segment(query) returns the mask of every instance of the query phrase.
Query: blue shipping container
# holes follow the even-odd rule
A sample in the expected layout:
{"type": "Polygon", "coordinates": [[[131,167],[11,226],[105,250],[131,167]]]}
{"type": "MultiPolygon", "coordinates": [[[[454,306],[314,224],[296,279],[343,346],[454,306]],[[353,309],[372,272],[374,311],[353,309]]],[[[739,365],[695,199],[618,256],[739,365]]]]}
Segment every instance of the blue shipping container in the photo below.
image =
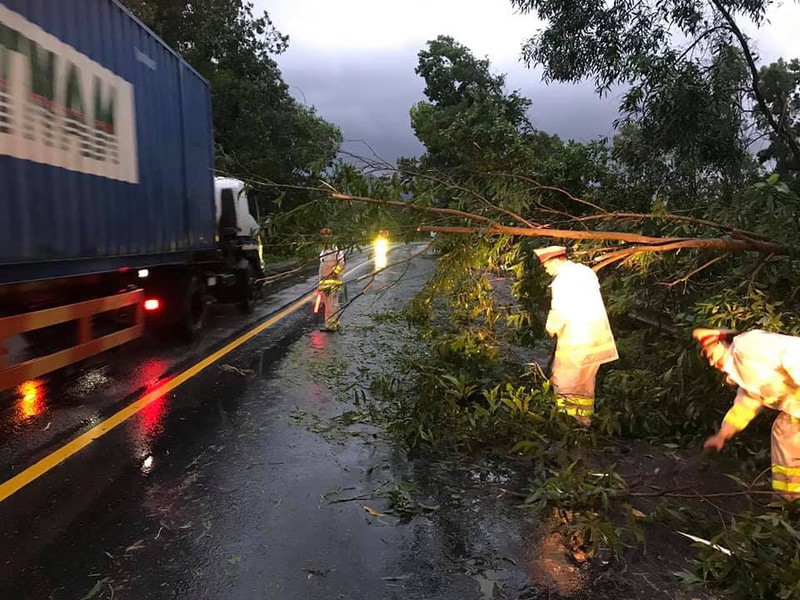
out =
{"type": "Polygon", "coordinates": [[[210,96],[207,82],[115,0],[3,0],[0,4],[0,230],[0,284],[184,261],[193,252],[214,247],[216,228],[213,189],[213,139],[210,96]]]}

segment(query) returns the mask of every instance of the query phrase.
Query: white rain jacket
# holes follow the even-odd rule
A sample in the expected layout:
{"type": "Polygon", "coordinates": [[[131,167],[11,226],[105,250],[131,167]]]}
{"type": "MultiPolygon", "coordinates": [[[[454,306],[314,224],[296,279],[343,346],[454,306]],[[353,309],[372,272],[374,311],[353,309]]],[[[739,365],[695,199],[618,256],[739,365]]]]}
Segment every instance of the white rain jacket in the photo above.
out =
{"type": "Polygon", "coordinates": [[[320,254],[319,278],[320,282],[329,281],[333,281],[341,283],[341,275],[345,268],[345,257],[344,252],[340,250],[334,245],[323,249],[320,254]]]}
{"type": "Polygon", "coordinates": [[[754,330],[737,336],[732,341],[728,359],[721,369],[727,374],[729,381],[740,386],[733,406],[725,416],[725,420],[739,430],[744,429],[763,406],[782,411],[800,420],[800,338],[758,330],[754,330]]]}
{"type": "Polygon", "coordinates": [[[592,269],[582,264],[567,261],[561,267],[551,283],[552,302],[546,325],[547,333],[557,336],[556,352],[555,359],[561,366],[579,367],[610,362],[618,359],[618,354],[600,291],[598,278],[592,269]]]}

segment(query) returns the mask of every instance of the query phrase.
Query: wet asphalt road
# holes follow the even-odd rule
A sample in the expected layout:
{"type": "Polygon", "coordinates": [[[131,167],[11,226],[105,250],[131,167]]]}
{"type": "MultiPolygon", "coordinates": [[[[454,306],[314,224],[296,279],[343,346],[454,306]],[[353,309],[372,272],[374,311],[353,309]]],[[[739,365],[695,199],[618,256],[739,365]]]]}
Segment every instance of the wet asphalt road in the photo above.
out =
{"type": "MultiPolygon", "coordinates": [[[[403,327],[387,331],[372,318],[403,306],[431,273],[431,258],[414,259],[401,284],[382,294],[368,293],[358,299],[342,318],[342,334],[322,334],[308,304],[238,348],[0,504],[0,598],[243,599],[434,598],[466,600],[499,597],[525,598],[528,581],[523,568],[507,557],[525,555],[525,541],[516,516],[477,510],[482,498],[459,495],[452,509],[402,522],[390,515],[374,516],[386,503],[379,499],[352,500],[410,479],[432,496],[446,486],[448,474],[407,462],[372,426],[356,421],[335,428],[325,425],[354,413],[350,389],[365,376],[387,371],[387,350],[403,341],[403,327]]],[[[129,403],[163,379],[182,370],[313,287],[313,275],[272,290],[254,317],[245,318],[222,310],[203,344],[183,348],[147,341],[103,357],[101,362],[46,380],[40,388],[4,397],[0,417],[0,467],[5,480],[129,403]]],[[[394,278],[389,271],[378,276],[384,283],[394,278]]]]}

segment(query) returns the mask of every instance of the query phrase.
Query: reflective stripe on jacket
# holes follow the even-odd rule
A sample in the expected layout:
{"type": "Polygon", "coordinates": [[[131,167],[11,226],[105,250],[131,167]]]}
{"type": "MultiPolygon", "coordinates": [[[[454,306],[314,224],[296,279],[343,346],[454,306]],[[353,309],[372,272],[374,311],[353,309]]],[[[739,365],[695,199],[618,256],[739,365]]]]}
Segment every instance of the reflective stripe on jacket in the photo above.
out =
{"type": "Polygon", "coordinates": [[[319,290],[324,292],[327,291],[333,291],[339,288],[343,285],[343,281],[336,279],[322,279],[319,284],[319,290]]]}

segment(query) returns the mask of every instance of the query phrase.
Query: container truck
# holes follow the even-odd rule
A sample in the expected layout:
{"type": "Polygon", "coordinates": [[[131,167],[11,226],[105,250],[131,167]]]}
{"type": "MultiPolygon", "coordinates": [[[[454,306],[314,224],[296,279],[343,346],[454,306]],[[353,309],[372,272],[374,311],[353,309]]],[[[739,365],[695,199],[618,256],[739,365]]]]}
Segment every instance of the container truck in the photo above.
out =
{"type": "Polygon", "coordinates": [[[258,241],[258,215],[239,180],[214,178],[214,149],[209,85],[200,75],[116,0],[1,0],[0,5],[0,291],[0,391],[139,337],[148,323],[172,329],[192,341],[204,328],[209,302],[237,302],[243,311],[251,310],[262,267],[258,241]]]}

